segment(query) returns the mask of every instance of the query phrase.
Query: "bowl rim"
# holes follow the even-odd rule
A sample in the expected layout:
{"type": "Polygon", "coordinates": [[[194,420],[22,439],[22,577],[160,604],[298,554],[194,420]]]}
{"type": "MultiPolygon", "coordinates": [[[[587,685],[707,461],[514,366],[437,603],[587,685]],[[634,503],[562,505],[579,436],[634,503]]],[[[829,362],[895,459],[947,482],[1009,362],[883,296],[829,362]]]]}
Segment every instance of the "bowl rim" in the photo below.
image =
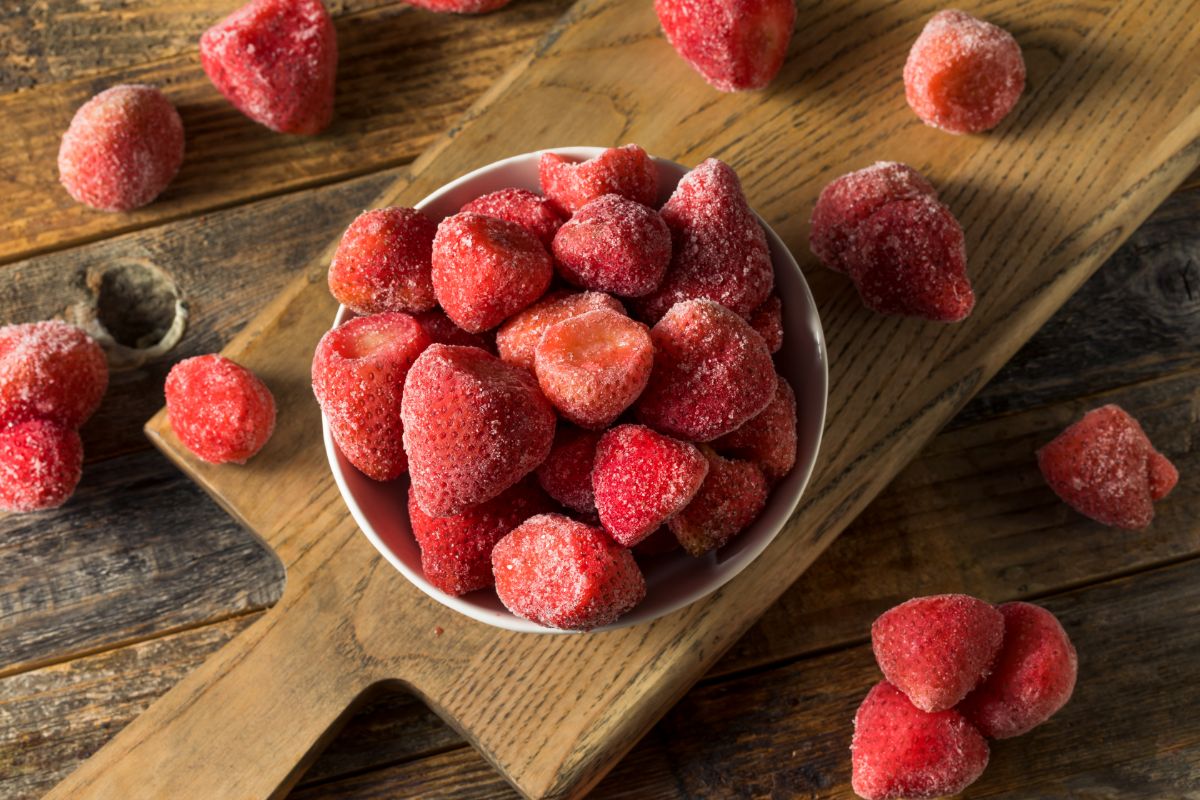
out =
{"type": "MultiPolygon", "coordinates": [[[[359,528],[379,553],[412,584],[431,599],[477,622],[514,632],[544,634],[566,634],[597,633],[651,622],[691,605],[725,586],[766,550],[793,517],[810,483],[823,443],[828,406],[829,380],[828,351],[819,312],[807,280],[787,245],[761,216],[751,209],[767,237],[786,257],[786,263],[778,266],[772,258],[774,270],[791,267],[799,279],[802,295],[794,300],[807,306],[811,330],[815,337],[821,383],[819,416],[811,456],[805,464],[797,463],[792,470],[802,469],[801,477],[772,531],[722,564],[722,573],[710,583],[671,599],[649,615],[637,615],[637,607],[610,624],[587,631],[566,630],[542,626],[509,612],[483,608],[461,597],[450,595],[433,586],[419,570],[414,570],[393,550],[374,528],[349,485],[339,460],[339,451],[332,438],[330,426],[322,411],[321,422],[327,460],[342,499],[359,528]]],[[[465,184],[510,165],[536,158],[548,152],[583,160],[592,158],[609,148],[592,145],[549,148],[513,155],[477,168],[436,189],[413,206],[420,211],[465,184]]],[[[657,164],[687,173],[689,168],[669,159],[651,156],[657,164]]],[[[342,324],[352,312],[345,305],[339,305],[332,328],[342,324]]]]}

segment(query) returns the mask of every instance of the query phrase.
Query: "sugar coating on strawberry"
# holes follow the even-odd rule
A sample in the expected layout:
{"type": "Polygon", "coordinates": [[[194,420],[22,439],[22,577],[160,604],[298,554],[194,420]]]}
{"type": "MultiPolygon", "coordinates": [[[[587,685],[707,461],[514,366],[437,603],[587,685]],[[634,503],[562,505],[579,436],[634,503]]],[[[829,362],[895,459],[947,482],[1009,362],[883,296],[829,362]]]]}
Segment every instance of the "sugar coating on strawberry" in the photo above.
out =
{"type": "Polygon", "coordinates": [[[181,119],[171,102],[155,87],[144,85],[118,85],[97,94],[78,109],[61,141],[58,159],[60,181],[74,200],[96,209],[108,211],[126,211],[146,205],[164,190],[178,172],[184,156],[184,131],[181,119]]]}
{"type": "Polygon", "coordinates": [[[433,343],[476,347],[493,352],[495,348],[494,343],[488,333],[468,333],[457,326],[441,310],[434,310],[414,315],[417,321],[425,331],[433,343]]]}
{"type": "Polygon", "coordinates": [[[784,335],[782,320],[782,303],[778,295],[772,294],[765,302],[752,312],[749,318],[750,325],[763,339],[772,354],[776,353],[782,348],[784,335]]]}
{"type": "Polygon", "coordinates": [[[518,224],[470,212],[463,212],[447,218],[439,224],[433,245],[432,274],[435,295],[446,314],[462,329],[474,333],[491,329],[537,300],[547,289],[553,276],[552,258],[537,237],[518,224]]]}
{"type": "Polygon", "coordinates": [[[539,178],[543,193],[564,214],[571,215],[592,200],[607,194],[616,194],[647,206],[656,206],[658,198],[658,178],[656,166],[644,149],[633,143],[616,148],[608,148],[594,158],[578,162],[552,152],[543,153],[539,162],[539,178]]]}
{"type": "Polygon", "coordinates": [[[482,14],[497,10],[507,5],[512,0],[404,0],[413,6],[437,13],[451,13],[469,15],[482,14]]]}
{"type": "Polygon", "coordinates": [[[606,432],[598,443],[592,477],[596,505],[603,528],[619,543],[628,547],[635,545],[684,508],[698,492],[709,470],[709,462],[694,445],[676,440],[639,425],[621,425],[606,432]]]}
{"type": "Polygon", "coordinates": [[[517,188],[506,188],[481,196],[463,206],[459,211],[477,213],[511,222],[520,225],[536,236],[549,249],[556,233],[563,223],[564,219],[549,200],[529,190],[517,188]]]}
{"type": "Polygon", "coordinates": [[[708,297],[746,318],[766,301],[774,286],[774,271],[764,231],[747,203],[740,181],[733,169],[719,160],[709,158],[685,175],[660,213],[671,231],[673,243],[672,261],[659,288],[636,303],[638,313],[649,322],[657,321],[675,302],[708,297]]]}
{"type": "Polygon", "coordinates": [[[959,793],[980,777],[988,764],[989,750],[986,740],[961,714],[951,709],[930,714],[915,707],[904,694],[886,681],[881,681],[866,696],[856,712],[852,745],[852,789],[863,800],[929,800],[959,793]]]}
{"type": "Polygon", "coordinates": [[[24,513],[60,507],[72,495],[81,476],[83,452],[79,434],[73,429],[48,420],[36,419],[17,423],[0,431],[0,511],[24,513]]]}
{"type": "Polygon", "coordinates": [[[778,481],[790,471],[795,463],[797,451],[797,407],[794,391],[783,376],[777,376],[777,387],[773,398],[763,411],[737,429],[714,441],[713,446],[720,452],[751,461],[759,467],[770,482],[778,481]]]}
{"type": "Polygon", "coordinates": [[[873,651],[882,672],[890,683],[905,693],[917,708],[932,712],[952,708],[986,678],[999,651],[1004,633],[1004,618],[994,606],[971,596],[960,594],[947,594],[915,598],[892,608],[876,619],[871,630],[873,651]]]}
{"type": "Polygon", "coordinates": [[[679,55],[713,87],[724,92],[761,89],[767,86],[780,70],[785,58],[796,20],[796,8],[793,0],[655,0],[655,10],[666,37],[679,55]]]}
{"type": "Polygon", "coordinates": [[[32,419],[48,419],[70,428],[78,428],[95,412],[107,388],[109,376],[106,357],[100,346],[82,330],[59,319],[0,327],[0,427],[32,419]]]}
{"type": "Polygon", "coordinates": [[[549,454],[555,433],[555,414],[531,373],[476,348],[434,344],[423,352],[407,375],[402,401],[403,437],[415,498],[427,515],[440,517],[458,514],[470,506],[490,500],[534,470],[549,454]]]}
{"type": "Polygon", "coordinates": [[[491,560],[492,549],[498,541],[528,518],[553,511],[556,507],[534,482],[526,478],[493,499],[466,509],[457,515],[436,518],[425,515],[409,488],[408,511],[412,531],[420,549],[423,575],[439,590],[454,596],[489,587],[494,584],[491,560]]]}
{"type": "Polygon", "coordinates": [[[252,120],[277,132],[297,134],[316,134],[328,126],[333,114],[337,60],[336,30],[321,0],[252,0],[204,32],[200,41],[200,58],[202,67],[216,88],[240,111],[252,120]]]}
{"type": "Polygon", "coordinates": [[[664,433],[691,441],[706,442],[735,430],[764,410],[776,392],[777,380],[771,356],[764,341],[741,317],[716,302],[705,299],[682,302],[672,307],[650,332],[655,348],[654,367],[647,387],[635,406],[639,421],[664,433]]]}
{"type": "Polygon", "coordinates": [[[183,360],[174,365],[167,376],[165,384],[166,406],[171,427],[177,438],[196,456],[211,463],[243,463],[264,447],[274,430],[276,413],[275,401],[269,389],[253,372],[220,355],[210,354],[183,360]]]}
{"type": "Polygon", "coordinates": [[[998,607],[1006,622],[1003,643],[991,675],[958,706],[958,710],[986,736],[995,739],[1009,738],[1025,733],[1046,721],[1069,701],[1074,689],[1077,673],[1077,657],[1075,649],[1063,627],[1052,613],[1038,606],[1022,602],[1011,602],[998,607]]]}
{"type": "Polygon", "coordinates": [[[330,428],[331,436],[345,457],[359,470],[372,479],[381,481],[395,479],[407,470],[407,459],[402,443],[403,428],[400,415],[403,389],[408,372],[416,359],[431,343],[430,337],[412,316],[397,311],[353,319],[327,332],[316,347],[312,367],[313,391],[330,428]]]}
{"type": "Polygon", "coordinates": [[[657,212],[641,204],[610,193],[592,200],[581,208],[560,228],[553,241],[553,252],[559,273],[569,282],[583,288],[630,297],[645,295],[656,289],[661,282],[671,258],[671,233],[657,212]]]}
{"type": "Polygon", "coordinates": [[[498,329],[496,337],[497,349],[502,360],[533,370],[536,348],[546,330],[559,322],[589,311],[605,309],[622,314],[626,311],[619,301],[606,294],[594,292],[570,293],[555,292],[513,316],[498,329]]]}
{"type": "Polygon", "coordinates": [[[595,497],[592,482],[592,473],[596,451],[601,433],[580,429],[570,425],[560,423],[549,455],[536,471],[538,481],[547,494],[566,507],[582,514],[596,514],[595,497]]]}
{"type": "Polygon", "coordinates": [[[431,276],[432,247],[437,225],[417,209],[389,207],[362,212],[347,228],[331,261],[328,277],[330,291],[338,301],[360,314],[391,312],[423,312],[432,309],[436,303],[431,276]]]}
{"type": "Polygon", "coordinates": [[[891,202],[926,197],[937,200],[937,191],[922,175],[908,165],[896,162],[878,162],[870,166],[838,177],[823,188],[812,213],[810,223],[810,249],[827,268],[846,273],[845,257],[855,246],[855,234],[859,226],[873,214],[891,202]]]}
{"type": "Polygon", "coordinates": [[[710,448],[702,445],[701,450],[709,465],[708,473],[698,493],[682,510],[668,520],[667,525],[686,552],[693,557],[699,557],[726,544],[755,520],[765,506],[769,487],[762,470],[751,462],[723,458],[710,448]]]}
{"type": "Polygon", "coordinates": [[[535,351],[535,373],[543,393],[565,418],[582,427],[597,430],[608,426],[637,399],[647,385],[654,362],[654,347],[646,326],[620,313],[606,309],[596,309],[555,323],[545,331],[535,351]]]}
{"type": "Polygon", "coordinates": [[[601,530],[557,514],[543,514],[527,520],[499,542],[493,550],[492,561],[497,593],[503,604],[515,614],[544,626],[572,630],[588,630],[612,623],[640,603],[646,592],[644,577],[629,551],[615,543],[601,530]]]}
{"type": "Polygon", "coordinates": [[[983,132],[997,126],[1015,106],[1025,86],[1026,71],[1020,47],[1010,32],[960,10],[950,9],[938,12],[931,18],[911,48],[903,72],[906,98],[910,107],[928,125],[955,134],[983,132]]]}
{"type": "Polygon", "coordinates": [[[680,543],[670,528],[665,525],[659,528],[634,546],[632,550],[636,558],[647,558],[671,553],[681,549],[680,543]]]}
{"type": "Polygon", "coordinates": [[[1155,449],[1136,419],[1116,405],[1111,404],[1089,411],[1083,418],[1066,429],[1037,453],[1039,468],[1050,487],[1065,502],[1084,515],[1103,524],[1134,530],[1142,529],[1150,525],[1154,517],[1153,502],[1166,496],[1177,483],[1178,473],[1169,460],[1155,449]]]}

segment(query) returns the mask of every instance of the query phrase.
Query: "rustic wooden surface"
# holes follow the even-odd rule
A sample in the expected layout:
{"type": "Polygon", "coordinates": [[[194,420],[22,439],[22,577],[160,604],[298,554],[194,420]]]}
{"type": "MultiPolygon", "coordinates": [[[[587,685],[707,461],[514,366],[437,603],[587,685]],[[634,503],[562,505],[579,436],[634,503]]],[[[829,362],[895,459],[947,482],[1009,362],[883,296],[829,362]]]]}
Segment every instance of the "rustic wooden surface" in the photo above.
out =
{"type": "MultiPolygon", "coordinates": [[[[1182,795],[1200,780],[1200,733],[1187,709],[1195,705],[1194,631],[1197,532],[1192,435],[1200,405],[1193,370],[1200,303],[1200,192],[1173,196],[859,520],[596,790],[603,797],[845,796],[850,714],[874,675],[861,641],[872,616],[899,596],[964,588],[991,599],[1037,596],[1062,615],[1082,651],[1081,690],[1073,704],[1043,732],[998,747],[992,768],[969,796],[1053,797],[1076,796],[1160,797],[1182,795]],[[1133,409],[1184,471],[1185,479],[1149,534],[1135,537],[1088,524],[1055,502],[1027,459],[1030,449],[1104,392],[1133,409]]],[[[92,464],[81,496],[61,513],[0,520],[0,675],[0,797],[37,797],[280,595],[283,577],[272,557],[139,441],[124,405],[146,396],[153,408],[162,370],[146,369],[116,382],[100,419],[85,432],[92,464]]],[[[271,293],[389,179],[369,176],[174,222],[103,242],[29,259],[0,286],[0,320],[49,317],[78,289],[74,275],[123,255],[149,260],[172,275],[200,311],[179,352],[202,352],[223,343],[271,293]],[[251,232],[269,223],[296,256],[276,261],[251,232]]],[[[417,701],[394,691],[371,700],[306,775],[298,797],[495,797],[508,790],[497,774],[417,701]]],[[[23,85],[41,86],[94,70],[65,47],[41,66],[11,47],[0,76],[37,74],[23,85]]],[[[170,56],[172,23],[142,23],[165,33],[156,56],[170,56]]],[[[75,23],[101,28],[102,13],[75,23]]],[[[0,37],[10,31],[0,11],[0,37]]]]}

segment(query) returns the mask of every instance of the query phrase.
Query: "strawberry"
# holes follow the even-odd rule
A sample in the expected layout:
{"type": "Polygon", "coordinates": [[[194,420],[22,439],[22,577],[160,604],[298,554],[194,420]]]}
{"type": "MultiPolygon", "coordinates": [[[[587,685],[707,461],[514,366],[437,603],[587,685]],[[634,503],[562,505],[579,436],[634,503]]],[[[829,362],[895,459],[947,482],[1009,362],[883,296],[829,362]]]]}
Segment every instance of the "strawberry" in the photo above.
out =
{"type": "Polygon", "coordinates": [[[78,428],[94,413],[107,389],[109,376],[106,357],[100,346],[82,330],[59,320],[0,326],[0,428],[17,422],[35,419],[47,419],[69,428],[78,428]]]}
{"type": "Polygon", "coordinates": [[[544,153],[539,160],[539,178],[543,193],[563,214],[569,216],[592,200],[607,194],[616,194],[646,206],[656,206],[658,198],[658,179],[656,166],[644,149],[632,143],[618,148],[608,148],[596,157],[578,163],[553,152],[544,153]]]}
{"type": "Polygon", "coordinates": [[[632,297],[648,294],[658,287],[671,259],[671,233],[657,212],[641,204],[610,193],[590,201],[559,229],[553,240],[553,252],[559,273],[570,283],[588,289],[632,297]]]}
{"type": "Polygon", "coordinates": [[[781,376],[777,376],[777,387],[774,397],[763,411],[737,429],[715,440],[713,445],[718,451],[754,462],[763,472],[769,481],[778,481],[794,467],[797,451],[797,411],[795,395],[787,381],[781,376]]]}
{"type": "Polygon", "coordinates": [[[81,477],[83,453],[79,434],[73,429],[48,420],[36,419],[17,423],[0,431],[0,510],[11,512],[32,512],[59,507],[69,499],[81,477]]]}
{"type": "Polygon", "coordinates": [[[699,491],[684,508],[668,520],[667,525],[685,551],[695,558],[724,545],[748,526],[761,512],[765,505],[768,493],[768,484],[761,470],[751,462],[724,459],[707,446],[700,447],[709,465],[708,473],[699,491]]]}
{"type": "Polygon", "coordinates": [[[623,315],[625,310],[621,303],[608,295],[596,292],[569,293],[563,292],[552,292],[537,302],[510,318],[497,330],[496,343],[500,357],[509,362],[533,370],[536,348],[546,330],[556,323],[591,310],[607,309],[623,315]]]}
{"type": "Polygon", "coordinates": [[[182,360],[173,366],[165,380],[165,396],[169,422],[175,435],[196,456],[211,463],[243,463],[262,449],[273,433],[276,415],[275,401],[269,389],[253,372],[220,355],[212,354],[182,360]]]}
{"type": "Polygon", "coordinates": [[[582,514],[596,514],[596,509],[592,478],[592,473],[596,450],[601,434],[597,432],[578,429],[565,423],[559,423],[551,453],[537,469],[537,479],[546,493],[566,507],[582,514]]]}
{"type": "Polygon", "coordinates": [[[793,0],[655,0],[655,9],[666,37],[677,53],[713,87],[725,92],[765,88],[779,71],[784,61],[796,20],[796,8],[793,0]]]}
{"type": "Polygon", "coordinates": [[[389,207],[366,211],[358,216],[346,230],[331,261],[328,277],[330,291],[338,301],[360,314],[430,311],[436,303],[431,276],[431,252],[437,225],[421,212],[411,208],[389,207]]]}
{"type": "Polygon", "coordinates": [[[753,328],[763,338],[772,354],[776,353],[782,348],[784,335],[782,319],[782,302],[777,294],[772,294],[765,302],[752,312],[748,320],[753,328]]]}
{"type": "Polygon", "coordinates": [[[536,236],[548,249],[564,220],[550,201],[528,190],[516,188],[506,188],[481,196],[463,206],[459,211],[476,213],[521,225],[536,236]]]}

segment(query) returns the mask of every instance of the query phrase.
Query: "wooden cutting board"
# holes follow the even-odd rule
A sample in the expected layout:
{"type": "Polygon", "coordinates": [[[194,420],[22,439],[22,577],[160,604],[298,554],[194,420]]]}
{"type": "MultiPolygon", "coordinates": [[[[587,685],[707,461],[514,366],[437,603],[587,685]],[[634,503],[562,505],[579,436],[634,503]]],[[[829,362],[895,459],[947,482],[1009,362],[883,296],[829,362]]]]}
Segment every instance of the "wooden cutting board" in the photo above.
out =
{"type": "Polygon", "coordinates": [[[225,353],[262,374],[279,400],[279,427],[267,448],[246,467],[203,465],[180,448],[160,412],[146,427],[153,441],[280,556],[288,583],[278,605],[172,690],[51,793],[50,798],[258,798],[284,795],[363,693],[382,682],[406,686],[461,732],[523,793],[531,797],[570,797],[585,793],[786,588],[911,457],[1065,300],[1200,160],[1200,5],[1195,2],[1048,4],[1035,0],[969,3],[966,7],[1012,30],[1026,51],[1030,86],[1013,116],[988,136],[954,137],[923,127],[905,107],[900,73],[908,47],[938,3],[852,0],[803,2],[788,64],[769,92],[730,96],[712,91],[676,57],[660,35],[649,0],[581,0],[537,47],[379,199],[379,204],[412,202],[465,171],[514,153],[552,146],[638,142],[653,153],[691,164],[716,155],[739,170],[751,203],[790,244],[814,289],[828,341],[832,387],[825,441],[813,481],[797,512],[767,552],[722,591],[653,624],[586,636],[521,635],[483,627],[424,597],[379,557],[347,514],[326,465],[309,378],[311,351],[336,311],[322,280],[328,253],[297,270],[302,276],[234,340],[225,353]],[[904,160],[929,175],[964,224],[978,306],[968,321],[952,326],[877,316],[864,310],[844,277],[817,268],[806,247],[807,219],[820,186],[837,175],[880,159],[904,160]]]}

